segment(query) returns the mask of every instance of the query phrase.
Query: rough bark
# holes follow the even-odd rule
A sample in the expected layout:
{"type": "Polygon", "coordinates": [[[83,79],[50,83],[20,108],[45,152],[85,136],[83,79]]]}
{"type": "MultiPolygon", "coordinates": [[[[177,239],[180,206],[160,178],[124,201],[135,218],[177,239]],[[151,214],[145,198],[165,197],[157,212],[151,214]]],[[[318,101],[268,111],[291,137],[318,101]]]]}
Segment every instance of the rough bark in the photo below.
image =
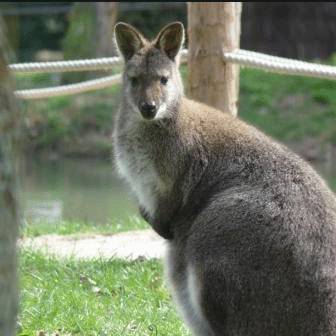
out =
{"type": "Polygon", "coordinates": [[[117,55],[115,43],[114,45],[113,41],[113,29],[116,22],[117,14],[117,2],[96,2],[96,13],[97,17],[96,22],[97,22],[96,31],[97,40],[96,51],[96,57],[109,57],[117,55]]]}
{"type": "Polygon", "coordinates": [[[16,197],[16,173],[15,152],[18,130],[17,125],[19,118],[12,90],[12,82],[6,66],[7,62],[7,44],[5,40],[5,35],[3,22],[0,16],[0,219],[0,320],[0,336],[11,336],[16,334],[17,296],[16,255],[16,242],[18,231],[18,215],[16,197]]]}
{"type": "Polygon", "coordinates": [[[240,26],[241,6],[241,2],[190,2],[188,5],[188,35],[189,41],[188,68],[189,72],[188,81],[188,95],[194,99],[215,107],[223,111],[237,116],[239,85],[239,67],[235,65],[223,61],[223,52],[231,51],[235,49],[239,48],[240,38],[240,26]]]}

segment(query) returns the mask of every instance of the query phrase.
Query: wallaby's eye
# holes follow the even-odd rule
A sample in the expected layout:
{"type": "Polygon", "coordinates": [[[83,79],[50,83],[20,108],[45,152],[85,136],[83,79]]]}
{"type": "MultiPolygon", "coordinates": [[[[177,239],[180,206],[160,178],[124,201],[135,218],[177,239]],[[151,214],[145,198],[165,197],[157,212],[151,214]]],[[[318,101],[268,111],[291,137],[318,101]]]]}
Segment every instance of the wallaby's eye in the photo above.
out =
{"type": "Polygon", "coordinates": [[[132,87],[133,87],[137,86],[139,81],[137,77],[131,77],[130,79],[132,87]]]}
{"type": "Polygon", "coordinates": [[[168,81],[168,78],[163,76],[160,78],[160,81],[162,85],[166,85],[168,81]]]}

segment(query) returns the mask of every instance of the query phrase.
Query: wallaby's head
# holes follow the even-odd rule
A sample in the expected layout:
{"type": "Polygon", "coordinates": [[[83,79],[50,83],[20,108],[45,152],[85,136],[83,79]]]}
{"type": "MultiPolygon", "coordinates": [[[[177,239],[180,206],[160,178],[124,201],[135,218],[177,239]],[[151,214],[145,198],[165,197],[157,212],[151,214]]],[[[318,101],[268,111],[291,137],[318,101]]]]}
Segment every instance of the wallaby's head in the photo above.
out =
{"type": "Polygon", "coordinates": [[[174,22],[164,27],[153,41],[149,41],[143,37],[143,35],[133,27],[125,23],[118,23],[115,27],[115,36],[118,47],[125,61],[125,66],[123,78],[124,91],[126,96],[127,101],[135,114],[140,114],[144,119],[153,120],[169,117],[174,107],[183,93],[183,88],[181,78],[178,69],[179,57],[179,53],[184,41],[184,29],[182,24],[178,22],[174,22]]]}

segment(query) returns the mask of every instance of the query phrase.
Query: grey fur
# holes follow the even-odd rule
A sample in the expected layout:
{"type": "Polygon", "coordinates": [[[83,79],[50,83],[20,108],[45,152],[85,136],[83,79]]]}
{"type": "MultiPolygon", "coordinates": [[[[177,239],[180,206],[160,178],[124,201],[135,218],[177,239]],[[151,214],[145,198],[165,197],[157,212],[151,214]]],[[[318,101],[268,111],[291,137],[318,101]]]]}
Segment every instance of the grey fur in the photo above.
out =
{"type": "MultiPolygon", "coordinates": [[[[302,336],[336,336],[336,200],[334,195],[315,171],[303,160],[289,150],[246,123],[205,105],[189,100],[183,96],[176,58],[168,58],[164,51],[157,49],[158,40],[144,44],[125,64],[123,95],[114,133],[114,151],[117,165],[137,196],[141,214],[158,233],[170,242],[167,273],[173,296],[180,308],[183,317],[195,335],[202,336],[302,336]],[[148,120],[143,119],[137,108],[137,102],[145,92],[152,95],[165,110],[161,117],[148,120]],[[159,71],[169,72],[170,88],[159,88],[152,74],[159,71]],[[128,71],[141,73],[140,90],[130,89],[128,71]]],[[[181,31],[175,27],[177,41],[181,41],[181,31]]]]}

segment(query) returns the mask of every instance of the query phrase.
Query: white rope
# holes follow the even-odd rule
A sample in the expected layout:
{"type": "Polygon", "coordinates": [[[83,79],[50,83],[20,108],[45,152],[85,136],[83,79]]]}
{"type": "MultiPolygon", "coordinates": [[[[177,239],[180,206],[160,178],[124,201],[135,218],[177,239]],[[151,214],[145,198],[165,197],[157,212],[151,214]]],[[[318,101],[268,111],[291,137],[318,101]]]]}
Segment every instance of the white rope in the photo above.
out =
{"type": "Polygon", "coordinates": [[[273,72],[291,75],[297,75],[329,79],[336,80],[336,67],[300,61],[278,57],[242,50],[235,50],[237,51],[224,53],[224,61],[230,62],[241,65],[273,72]]]}
{"type": "MultiPolygon", "coordinates": [[[[26,63],[20,64],[13,64],[9,66],[10,70],[16,72],[33,72],[37,73],[46,72],[85,71],[88,70],[102,70],[117,64],[122,64],[123,62],[122,58],[116,57],[112,58],[104,58],[102,59],[56,62],[26,63]]],[[[121,75],[119,74],[92,80],[86,81],[74,84],[60,86],[47,88],[20,90],[15,92],[16,97],[27,100],[32,100],[60,96],[76,94],[105,88],[121,82],[121,75]]],[[[187,59],[187,50],[181,50],[181,62],[185,62],[187,59]]]]}
{"type": "Polygon", "coordinates": [[[80,60],[64,61],[44,62],[28,63],[12,64],[8,66],[10,70],[16,73],[39,73],[58,72],[81,71],[86,71],[107,70],[116,65],[119,65],[123,63],[122,58],[118,57],[113,57],[109,58],[92,59],[80,60]]]}
{"type": "MultiPolygon", "coordinates": [[[[87,71],[108,70],[116,65],[122,65],[124,60],[120,57],[111,57],[109,58],[90,59],[80,60],[63,61],[45,62],[26,63],[12,64],[8,66],[10,70],[16,73],[42,73],[59,72],[82,71],[87,71]]],[[[182,61],[186,61],[187,50],[182,50],[181,55],[182,61]]]]}
{"type": "Polygon", "coordinates": [[[121,74],[105,77],[93,80],[86,81],[74,84],[60,86],[56,87],[37,89],[33,89],[16,91],[15,95],[19,98],[28,100],[45,98],[59,96],[70,95],[100,89],[102,89],[121,82],[121,74]]]}
{"type": "Polygon", "coordinates": [[[317,63],[312,63],[293,59],[282,57],[270,55],[258,52],[240,49],[234,52],[239,54],[253,56],[257,58],[261,58],[267,60],[283,63],[287,63],[290,62],[294,64],[299,64],[304,65],[308,64],[316,66],[318,68],[323,68],[332,70],[335,69],[335,66],[331,66],[317,63]]]}

